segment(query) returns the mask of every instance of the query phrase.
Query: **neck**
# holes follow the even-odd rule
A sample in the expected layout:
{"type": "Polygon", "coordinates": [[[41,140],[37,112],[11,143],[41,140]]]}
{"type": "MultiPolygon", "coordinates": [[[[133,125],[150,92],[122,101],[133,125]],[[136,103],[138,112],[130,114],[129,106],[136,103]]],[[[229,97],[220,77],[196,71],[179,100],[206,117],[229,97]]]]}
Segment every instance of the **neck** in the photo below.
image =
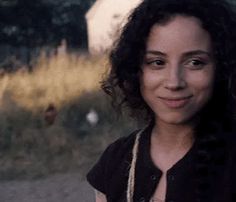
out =
{"type": "Polygon", "coordinates": [[[170,152],[170,148],[172,150],[183,148],[184,149],[189,148],[192,146],[194,139],[193,130],[193,126],[188,124],[185,125],[181,124],[169,124],[161,123],[157,122],[154,126],[152,133],[152,142],[156,145],[160,146],[169,150],[170,152]]]}

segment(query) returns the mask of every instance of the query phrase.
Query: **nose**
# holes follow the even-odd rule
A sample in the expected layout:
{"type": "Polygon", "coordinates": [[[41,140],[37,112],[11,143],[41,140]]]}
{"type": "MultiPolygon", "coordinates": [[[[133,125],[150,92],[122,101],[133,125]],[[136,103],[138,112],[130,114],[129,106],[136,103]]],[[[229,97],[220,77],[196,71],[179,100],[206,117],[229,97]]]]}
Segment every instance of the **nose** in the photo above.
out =
{"type": "Polygon", "coordinates": [[[165,88],[169,89],[170,90],[180,90],[186,87],[186,79],[184,73],[184,72],[181,68],[181,67],[174,66],[176,67],[172,68],[169,68],[169,72],[168,70],[167,75],[165,82],[165,88]]]}

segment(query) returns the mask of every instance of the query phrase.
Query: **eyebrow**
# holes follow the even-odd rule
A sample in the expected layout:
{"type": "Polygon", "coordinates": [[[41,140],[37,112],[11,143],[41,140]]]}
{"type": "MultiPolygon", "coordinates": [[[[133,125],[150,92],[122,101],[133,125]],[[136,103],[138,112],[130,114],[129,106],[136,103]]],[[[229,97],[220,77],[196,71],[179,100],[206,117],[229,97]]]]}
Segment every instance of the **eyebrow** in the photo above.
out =
{"type": "MultiPolygon", "coordinates": [[[[188,57],[196,55],[207,55],[208,57],[212,57],[212,54],[209,52],[201,50],[192,50],[194,51],[189,51],[183,54],[185,56],[183,57],[188,57]]],[[[148,50],[147,49],[146,54],[158,55],[165,56],[168,55],[160,51],[154,50],[148,50]]]]}

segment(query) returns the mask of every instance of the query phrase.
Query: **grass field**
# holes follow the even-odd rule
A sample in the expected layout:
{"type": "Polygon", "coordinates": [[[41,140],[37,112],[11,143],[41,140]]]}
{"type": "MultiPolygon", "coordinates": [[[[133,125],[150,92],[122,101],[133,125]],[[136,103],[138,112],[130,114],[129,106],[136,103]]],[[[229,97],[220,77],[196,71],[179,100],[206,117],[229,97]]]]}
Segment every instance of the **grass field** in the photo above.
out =
{"type": "Polygon", "coordinates": [[[31,178],[35,178],[58,172],[78,171],[84,174],[97,158],[103,149],[112,141],[122,135],[127,134],[135,126],[134,122],[127,118],[122,117],[118,119],[110,106],[109,101],[105,95],[100,89],[99,83],[104,76],[108,69],[107,61],[105,56],[94,58],[84,55],[72,54],[65,52],[46,57],[43,53],[34,65],[32,72],[25,71],[23,66],[19,71],[2,75],[0,79],[0,170],[0,179],[31,178]],[[90,124],[86,118],[87,114],[92,111],[98,115],[98,122],[95,124],[90,124]],[[49,106],[53,106],[55,120],[49,123],[46,117],[46,110],[49,106]]]}

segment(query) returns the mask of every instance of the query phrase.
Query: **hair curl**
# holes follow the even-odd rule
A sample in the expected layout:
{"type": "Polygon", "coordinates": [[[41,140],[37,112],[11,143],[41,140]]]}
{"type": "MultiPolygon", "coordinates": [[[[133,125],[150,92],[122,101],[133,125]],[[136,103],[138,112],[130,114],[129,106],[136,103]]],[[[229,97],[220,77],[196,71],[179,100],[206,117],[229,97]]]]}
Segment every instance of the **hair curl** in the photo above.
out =
{"type": "Polygon", "coordinates": [[[216,79],[212,97],[201,113],[203,118],[202,123],[211,122],[226,129],[231,130],[234,125],[234,120],[233,107],[235,90],[236,68],[236,13],[235,6],[224,0],[162,0],[158,1],[154,0],[144,0],[132,13],[129,17],[127,24],[123,28],[121,35],[110,54],[111,71],[107,79],[103,81],[102,86],[103,90],[112,97],[113,103],[119,108],[124,105],[130,107],[132,114],[136,117],[145,117],[149,120],[154,118],[152,111],[142,98],[140,91],[139,77],[138,76],[144,58],[146,43],[151,27],[156,23],[162,24],[169,21],[173,17],[177,15],[192,16],[198,18],[201,22],[203,27],[210,34],[213,45],[214,56],[216,60],[216,79]]]}

